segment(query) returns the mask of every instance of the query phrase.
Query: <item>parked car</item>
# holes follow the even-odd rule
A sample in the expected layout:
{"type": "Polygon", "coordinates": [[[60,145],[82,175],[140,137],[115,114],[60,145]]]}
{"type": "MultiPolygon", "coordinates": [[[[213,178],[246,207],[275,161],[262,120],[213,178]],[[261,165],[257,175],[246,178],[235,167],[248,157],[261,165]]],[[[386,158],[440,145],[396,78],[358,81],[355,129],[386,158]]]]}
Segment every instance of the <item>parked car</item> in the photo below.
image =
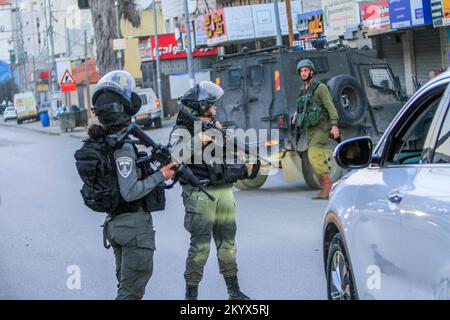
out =
{"type": "Polygon", "coordinates": [[[17,117],[16,111],[14,107],[7,107],[4,112],[3,115],[4,122],[6,122],[8,120],[16,119],[17,117]]]}
{"type": "Polygon", "coordinates": [[[352,170],[334,184],[324,220],[323,245],[324,261],[329,299],[450,299],[450,106],[450,70],[424,85],[404,106],[374,148],[370,137],[357,137],[341,143],[335,150],[335,158],[340,167],[352,170]]]}
{"type": "Polygon", "coordinates": [[[160,128],[162,125],[162,114],[161,105],[154,92],[150,87],[145,89],[141,89],[137,91],[140,97],[142,102],[142,106],[137,114],[133,117],[133,121],[138,125],[143,126],[150,126],[153,124],[156,128],[160,128]]]}
{"type": "Polygon", "coordinates": [[[22,124],[24,121],[33,119],[34,120],[40,120],[40,116],[37,107],[36,101],[33,92],[25,92],[23,93],[19,93],[14,95],[14,104],[17,114],[17,124],[22,124]]]}

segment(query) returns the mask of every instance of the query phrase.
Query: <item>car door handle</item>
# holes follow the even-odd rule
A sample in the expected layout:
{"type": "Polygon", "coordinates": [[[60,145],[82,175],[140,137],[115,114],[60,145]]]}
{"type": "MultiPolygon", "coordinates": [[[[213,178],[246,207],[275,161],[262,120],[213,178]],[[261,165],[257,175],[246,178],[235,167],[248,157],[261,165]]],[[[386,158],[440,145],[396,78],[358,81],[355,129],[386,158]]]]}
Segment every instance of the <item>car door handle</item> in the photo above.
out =
{"type": "Polygon", "coordinates": [[[394,192],[388,195],[388,200],[393,203],[395,204],[399,204],[403,199],[403,194],[399,192],[394,192]]]}

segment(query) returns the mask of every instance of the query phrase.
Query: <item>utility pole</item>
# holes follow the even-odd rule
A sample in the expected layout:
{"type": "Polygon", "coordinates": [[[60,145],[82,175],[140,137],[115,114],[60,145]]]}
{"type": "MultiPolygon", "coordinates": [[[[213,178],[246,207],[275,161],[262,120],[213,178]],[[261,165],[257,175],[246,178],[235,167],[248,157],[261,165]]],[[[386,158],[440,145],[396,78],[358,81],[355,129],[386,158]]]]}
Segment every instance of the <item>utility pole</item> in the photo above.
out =
{"type": "Polygon", "coordinates": [[[186,29],[188,47],[187,58],[189,76],[189,80],[190,86],[191,88],[195,86],[195,78],[193,68],[192,48],[191,37],[191,24],[189,10],[188,5],[188,1],[184,0],[185,17],[186,19],[185,23],[186,29]]]}
{"type": "Polygon", "coordinates": [[[288,26],[289,38],[289,46],[293,48],[294,40],[293,28],[292,15],[291,4],[291,0],[285,0],[286,6],[286,10],[288,26]]]}
{"type": "Polygon", "coordinates": [[[282,46],[283,42],[282,41],[282,36],[280,19],[279,14],[278,0],[274,0],[274,10],[275,14],[276,30],[276,45],[278,46],[282,46]]]}
{"type": "Polygon", "coordinates": [[[56,89],[54,85],[56,81],[54,81],[53,76],[53,72],[56,72],[55,53],[55,47],[53,33],[53,14],[52,12],[50,0],[48,0],[49,20],[50,43],[51,45],[51,74],[50,76],[52,88],[52,93],[57,90],[54,89],[56,89]]]}
{"type": "MultiPolygon", "coordinates": [[[[121,38],[120,23],[120,18],[119,1],[117,0],[115,0],[116,19],[117,29],[117,36],[119,40],[121,38]]],[[[118,50],[117,54],[119,66],[119,69],[122,69],[122,50],[118,50]]]]}
{"type": "Polygon", "coordinates": [[[85,30],[84,33],[84,43],[85,49],[84,47],[85,53],[85,74],[86,94],[86,100],[87,102],[86,109],[88,109],[88,115],[90,115],[90,95],[89,80],[89,76],[88,71],[89,73],[88,62],[88,47],[87,34],[87,30],[85,30]]]}
{"type": "Polygon", "coordinates": [[[157,19],[156,4],[156,0],[153,0],[153,12],[154,28],[154,32],[155,46],[154,50],[156,51],[156,60],[157,82],[157,86],[158,96],[163,114],[164,116],[164,107],[162,93],[161,73],[160,64],[160,56],[159,51],[158,36],[157,19]]]}

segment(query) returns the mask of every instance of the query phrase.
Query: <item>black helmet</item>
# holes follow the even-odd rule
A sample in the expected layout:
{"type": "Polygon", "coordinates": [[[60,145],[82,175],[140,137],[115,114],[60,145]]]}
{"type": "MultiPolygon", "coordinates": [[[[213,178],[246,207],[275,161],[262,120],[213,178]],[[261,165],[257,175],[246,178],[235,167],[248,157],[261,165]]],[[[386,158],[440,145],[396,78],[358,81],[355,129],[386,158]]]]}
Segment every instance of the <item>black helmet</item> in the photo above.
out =
{"type": "Polygon", "coordinates": [[[106,126],[110,126],[122,124],[131,121],[131,117],[137,113],[141,107],[142,103],[138,94],[134,92],[135,88],[135,80],[128,72],[121,70],[117,70],[109,73],[102,77],[96,86],[94,91],[92,100],[93,110],[98,117],[100,122],[101,123],[106,126]]]}
{"type": "Polygon", "coordinates": [[[220,100],[224,93],[223,89],[217,85],[209,81],[202,81],[186,92],[180,99],[181,103],[185,106],[191,109],[195,113],[199,115],[206,115],[210,107],[220,100]]]}

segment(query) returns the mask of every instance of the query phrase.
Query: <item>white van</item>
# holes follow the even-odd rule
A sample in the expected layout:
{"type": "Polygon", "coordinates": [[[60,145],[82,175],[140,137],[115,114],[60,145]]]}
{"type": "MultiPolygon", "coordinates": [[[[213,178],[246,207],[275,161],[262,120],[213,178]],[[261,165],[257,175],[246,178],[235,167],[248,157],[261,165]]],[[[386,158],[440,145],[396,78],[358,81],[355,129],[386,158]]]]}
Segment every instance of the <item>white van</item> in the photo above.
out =
{"type": "Polygon", "coordinates": [[[33,92],[25,92],[23,93],[19,93],[14,95],[14,105],[17,115],[17,124],[21,124],[23,121],[32,119],[35,120],[39,120],[39,115],[37,107],[35,98],[33,92]]]}
{"type": "Polygon", "coordinates": [[[152,88],[146,88],[144,89],[138,89],[137,92],[140,97],[142,102],[142,106],[138,112],[133,118],[136,124],[142,126],[149,126],[154,124],[155,128],[160,128],[162,125],[162,114],[161,105],[154,92],[152,88]]]}

